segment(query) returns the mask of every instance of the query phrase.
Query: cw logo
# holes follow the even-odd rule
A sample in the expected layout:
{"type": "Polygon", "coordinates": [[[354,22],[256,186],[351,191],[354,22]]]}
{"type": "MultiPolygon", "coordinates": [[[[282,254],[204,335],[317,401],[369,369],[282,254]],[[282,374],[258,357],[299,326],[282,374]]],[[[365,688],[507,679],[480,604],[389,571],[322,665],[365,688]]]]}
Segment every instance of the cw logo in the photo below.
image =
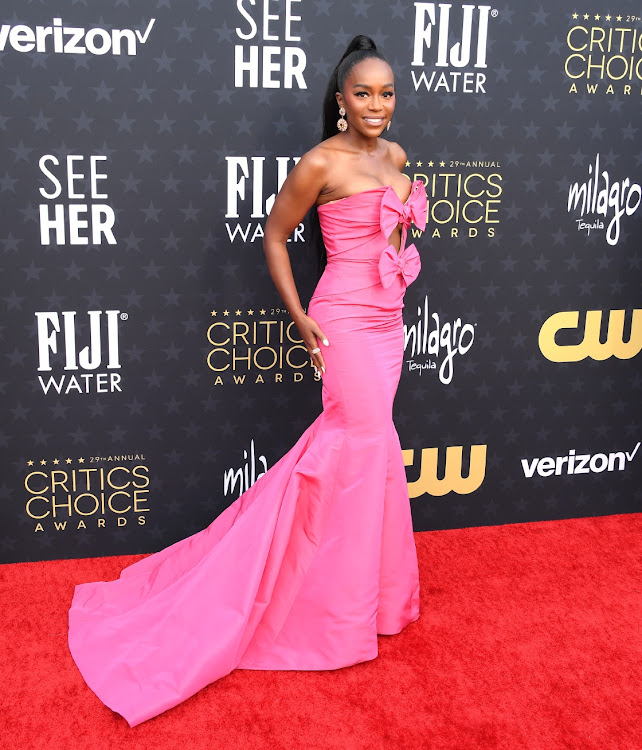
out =
{"type": "Polygon", "coordinates": [[[577,329],[579,320],[579,311],[558,312],[546,320],[542,326],[539,335],[539,347],[543,355],[549,360],[555,362],[575,362],[588,358],[601,361],[613,356],[619,359],[629,359],[637,355],[642,348],[642,310],[637,309],[632,312],[631,330],[628,341],[624,342],[624,332],[625,310],[610,310],[607,334],[605,343],[600,342],[600,333],[603,311],[599,310],[587,310],[583,341],[578,344],[561,345],[557,343],[556,338],[558,331],[566,329],[577,329]]]}
{"type": "MultiPolygon", "coordinates": [[[[487,445],[472,445],[470,449],[470,467],[466,477],[462,477],[462,466],[463,446],[451,446],[446,448],[445,469],[443,478],[438,478],[438,464],[439,448],[423,448],[421,454],[421,466],[419,480],[408,483],[409,498],[415,498],[425,494],[433,496],[442,496],[452,492],[459,494],[470,494],[479,488],[485,477],[487,445]]],[[[405,466],[412,466],[414,462],[414,449],[402,450],[405,466]]]]}

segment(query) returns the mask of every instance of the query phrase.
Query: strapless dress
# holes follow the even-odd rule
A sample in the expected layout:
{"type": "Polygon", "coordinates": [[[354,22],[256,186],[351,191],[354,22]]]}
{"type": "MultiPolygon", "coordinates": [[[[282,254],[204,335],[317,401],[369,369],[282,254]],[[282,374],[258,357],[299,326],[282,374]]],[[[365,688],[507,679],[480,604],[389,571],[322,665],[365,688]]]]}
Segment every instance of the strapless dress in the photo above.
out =
{"type": "Polygon", "coordinates": [[[421,266],[416,248],[405,244],[410,223],[425,229],[426,197],[423,183],[415,181],[405,204],[391,187],[382,186],[318,207],[328,260],[307,311],[319,324],[331,343],[322,349],[327,368],[322,385],[323,411],[285,455],[205,529],[125,568],[117,580],[77,585],[69,615],[69,648],[81,674],[100,700],[134,726],[174,706],[236,668],[267,670],[330,670],[348,666],[377,657],[377,634],[395,634],[419,617],[419,578],[405,471],[399,440],[391,417],[402,365],[404,342],[402,312],[405,288],[417,275],[421,266]],[[396,226],[401,225],[401,247],[398,254],[388,240],[396,226]]]}

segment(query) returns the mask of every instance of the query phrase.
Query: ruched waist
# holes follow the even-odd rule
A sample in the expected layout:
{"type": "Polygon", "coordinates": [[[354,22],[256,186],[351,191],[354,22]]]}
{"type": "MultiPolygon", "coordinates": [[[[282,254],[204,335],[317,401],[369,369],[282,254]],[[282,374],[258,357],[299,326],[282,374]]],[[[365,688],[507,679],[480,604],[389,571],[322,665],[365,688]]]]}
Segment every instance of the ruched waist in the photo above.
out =
{"type": "Polygon", "coordinates": [[[382,284],[381,283],[377,260],[373,259],[337,259],[329,258],[328,262],[314,293],[314,297],[336,294],[340,294],[382,284]]]}

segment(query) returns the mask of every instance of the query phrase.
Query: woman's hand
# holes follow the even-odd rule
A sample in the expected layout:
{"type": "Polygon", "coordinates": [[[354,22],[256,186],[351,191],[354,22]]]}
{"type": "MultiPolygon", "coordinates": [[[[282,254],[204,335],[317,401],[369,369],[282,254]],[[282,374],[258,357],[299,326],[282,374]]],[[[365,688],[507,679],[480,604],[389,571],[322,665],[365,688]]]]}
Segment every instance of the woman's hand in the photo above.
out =
{"type": "Polygon", "coordinates": [[[324,359],[320,347],[329,345],[329,341],[314,319],[304,313],[303,315],[294,321],[299,331],[310,356],[317,375],[321,376],[326,370],[324,359]]]}

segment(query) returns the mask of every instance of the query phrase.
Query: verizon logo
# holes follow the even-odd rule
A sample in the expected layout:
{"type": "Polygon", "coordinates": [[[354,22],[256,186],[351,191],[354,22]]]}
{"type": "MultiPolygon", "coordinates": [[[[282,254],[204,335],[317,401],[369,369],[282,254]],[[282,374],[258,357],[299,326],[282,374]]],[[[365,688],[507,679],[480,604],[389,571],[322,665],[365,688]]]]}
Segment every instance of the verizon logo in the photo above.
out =
{"type": "Polygon", "coordinates": [[[78,27],[64,26],[61,18],[54,18],[51,26],[38,26],[32,27],[21,24],[14,25],[4,24],[0,27],[0,51],[4,51],[7,46],[18,52],[26,53],[32,51],[61,54],[83,54],[104,55],[110,53],[116,55],[126,54],[132,56],[136,56],[138,44],[145,44],[154,25],[155,19],[150,20],[144,32],[132,29],[106,29],[98,27],[87,29],[78,27]]]}

